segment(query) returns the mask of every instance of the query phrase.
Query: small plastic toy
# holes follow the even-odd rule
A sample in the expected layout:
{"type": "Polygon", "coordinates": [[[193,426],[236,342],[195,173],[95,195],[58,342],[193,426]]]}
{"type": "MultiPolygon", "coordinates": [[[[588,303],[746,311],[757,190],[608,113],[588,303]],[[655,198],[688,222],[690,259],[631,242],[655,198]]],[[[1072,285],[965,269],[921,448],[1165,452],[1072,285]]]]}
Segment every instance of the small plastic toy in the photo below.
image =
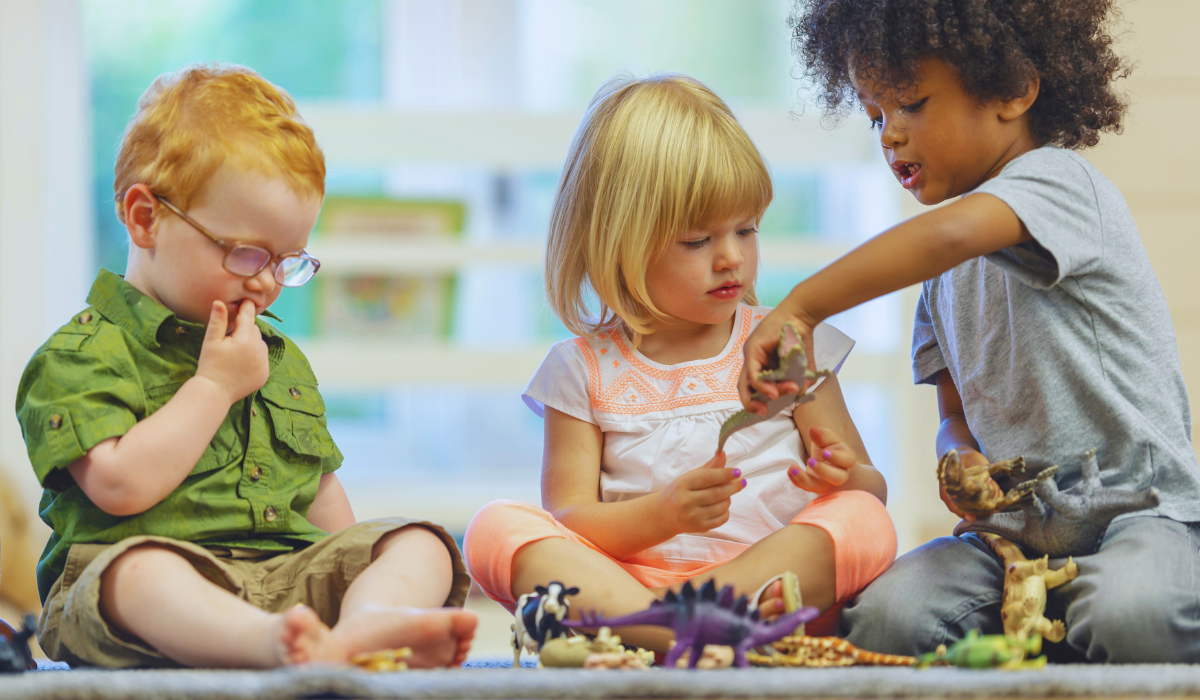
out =
{"type": "Polygon", "coordinates": [[[520,668],[520,656],[522,649],[536,654],[548,640],[566,636],[571,632],[563,626],[563,619],[568,615],[569,605],[566,597],[579,594],[579,589],[574,587],[568,588],[558,581],[553,581],[547,586],[537,586],[534,593],[521,595],[517,602],[515,619],[512,625],[512,644],[514,651],[514,659],[513,668],[520,668]]]}
{"type": "Polygon", "coordinates": [[[1004,561],[1006,570],[1001,611],[1001,616],[1005,634],[1020,639],[1027,639],[1038,633],[1049,642],[1060,642],[1065,636],[1065,626],[1061,620],[1051,621],[1044,616],[1048,590],[1064,584],[1077,577],[1080,571],[1071,557],[1060,570],[1049,570],[1048,555],[1034,560],[1028,560],[1018,546],[997,535],[985,533],[980,536],[1004,561]]]}
{"type": "Polygon", "coordinates": [[[612,634],[608,627],[601,627],[593,640],[581,635],[551,639],[542,645],[539,655],[539,668],[582,668],[645,669],[653,664],[654,657],[653,653],[642,649],[632,650],[622,645],[620,636],[612,634]]]}
{"type": "Polygon", "coordinates": [[[668,653],[664,665],[673,669],[685,650],[691,650],[688,668],[695,668],[707,644],[733,647],[735,667],[749,667],[744,653],[752,647],[769,644],[791,634],[798,625],[815,619],[820,612],[814,607],[806,607],[789,614],[782,615],[770,623],[760,622],[757,611],[749,612],[749,599],[744,594],[735,601],[733,588],[725,585],[718,594],[714,580],[708,580],[697,593],[689,581],[684,584],[679,595],[670,590],[663,600],[653,602],[649,608],[639,613],[608,619],[593,613],[583,615],[579,621],[567,620],[562,624],[574,628],[588,628],[648,625],[667,627],[674,631],[676,644],[668,653]]]}
{"type": "Polygon", "coordinates": [[[397,649],[392,649],[373,652],[366,652],[355,655],[351,660],[352,664],[364,670],[372,672],[392,672],[408,670],[407,660],[412,657],[412,650],[408,647],[397,649]]]}
{"type": "Polygon", "coordinates": [[[1054,479],[1039,479],[1039,475],[1052,466],[1031,475],[1027,469],[1011,470],[1012,477],[1038,480],[1033,492],[1036,497],[1019,503],[1018,509],[1010,512],[998,512],[973,520],[960,522],[953,532],[957,535],[967,532],[991,532],[1028,549],[1054,557],[1080,556],[1093,553],[1098,549],[1109,523],[1118,515],[1158,506],[1158,489],[1152,487],[1138,491],[1110,489],[1102,486],[1095,450],[1090,450],[1082,455],[1081,480],[1066,490],[1060,492],[1054,479]]]}
{"type": "Polygon", "coordinates": [[[762,654],[751,651],[747,653],[747,658],[751,664],[758,666],[779,667],[839,667],[861,665],[890,666],[912,666],[917,664],[916,657],[884,654],[859,649],[845,640],[835,637],[818,637],[793,635],[786,637],[772,644],[770,648],[774,653],[762,654]]]}
{"type": "Polygon", "coordinates": [[[783,394],[773,400],[760,393],[755,393],[753,398],[768,404],[764,416],[741,410],[731,416],[725,421],[720,430],[717,451],[721,451],[730,435],[739,430],[767,420],[786,408],[816,399],[815,395],[803,393],[806,380],[813,381],[832,374],[828,369],[813,373],[807,369],[807,356],[797,326],[788,322],[781,330],[780,342],[773,355],[770,368],[758,373],[759,380],[775,382],[793,381],[800,389],[799,393],[783,394]]]}
{"type": "Polygon", "coordinates": [[[1032,503],[1035,498],[1034,490],[1039,483],[1053,477],[1058,470],[1057,466],[1048,467],[1029,475],[1023,456],[986,465],[964,468],[958,450],[951,449],[938,463],[937,474],[939,481],[961,511],[975,515],[987,515],[1005,510],[1024,503],[1032,503]],[[1017,481],[1006,493],[999,485],[999,481],[1017,481]]]}
{"type": "Polygon", "coordinates": [[[23,628],[18,633],[5,623],[0,631],[0,673],[18,673],[36,669],[37,665],[29,648],[28,641],[35,633],[37,622],[36,618],[31,614],[26,614],[23,619],[23,628]]]}
{"type": "Polygon", "coordinates": [[[1036,633],[1026,640],[1002,635],[980,635],[978,630],[971,630],[966,637],[950,646],[940,645],[935,652],[919,656],[917,667],[922,669],[935,665],[979,669],[1021,669],[1040,668],[1046,666],[1046,656],[1040,656],[1030,660],[1029,656],[1040,654],[1042,639],[1036,633]]]}

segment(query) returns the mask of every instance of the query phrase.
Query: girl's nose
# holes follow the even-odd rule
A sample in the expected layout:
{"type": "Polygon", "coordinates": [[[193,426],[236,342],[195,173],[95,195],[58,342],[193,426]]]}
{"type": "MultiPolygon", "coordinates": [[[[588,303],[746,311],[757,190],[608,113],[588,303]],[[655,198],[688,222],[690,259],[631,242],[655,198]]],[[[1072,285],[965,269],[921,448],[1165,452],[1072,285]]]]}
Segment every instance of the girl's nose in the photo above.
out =
{"type": "Polygon", "coordinates": [[[883,126],[881,130],[880,137],[881,143],[884,148],[893,148],[897,145],[901,145],[907,141],[906,130],[903,128],[902,119],[896,116],[889,118],[885,116],[883,126]]]}
{"type": "Polygon", "coordinates": [[[733,233],[722,237],[721,244],[718,249],[716,258],[714,261],[714,267],[719,270],[730,269],[736,268],[743,264],[744,258],[739,242],[737,234],[733,233]]]}

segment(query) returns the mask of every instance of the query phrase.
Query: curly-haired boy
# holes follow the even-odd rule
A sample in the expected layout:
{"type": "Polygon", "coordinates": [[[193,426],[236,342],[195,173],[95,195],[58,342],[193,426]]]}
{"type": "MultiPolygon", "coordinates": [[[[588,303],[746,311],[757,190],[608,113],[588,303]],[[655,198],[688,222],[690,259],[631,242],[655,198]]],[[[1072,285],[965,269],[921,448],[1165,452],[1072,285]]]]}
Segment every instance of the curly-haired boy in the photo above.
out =
{"type": "MultiPolygon", "coordinates": [[[[741,398],[754,411],[751,388],[773,396],[780,388],[754,379],[786,320],[810,329],[825,317],[879,296],[923,281],[914,329],[913,364],[915,381],[937,385],[942,422],[936,439],[939,456],[957,448],[969,466],[1020,454],[1039,464],[1060,464],[1058,487],[1067,489],[1080,479],[1077,455],[1097,447],[1105,487],[1159,490],[1160,507],[1115,519],[1096,552],[1077,558],[1080,576],[1051,592],[1051,605],[1066,608],[1066,655],[1108,662],[1194,661],[1200,653],[1195,614],[1195,576],[1200,567],[1200,474],[1191,441],[1190,410],[1168,307],[1121,192],[1073,149],[1095,145],[1102,131],[1119,131],[1126,106],[1112,85],[1129,70],[1111,47],[1112,0],[800,0],[792,14],[793,43],[831,116],[856,102],[868,114],[895,178],[923,204],[958,200],[889,229],[796,287],[747,341],[741,398]]],[[[1003,564],[977,536],[939,538],[902,557],[843,611],[843,631],[854,644],[875,651],[912,654],[960,639],[972,629],[999,633],[1003,564]]],[[[950,510],[962,514],[943,492],[950,510]]]]}
{"type": "Polygon", "coordinates": [[[278,298],[282,286],[302,286],[320,267],[304,250],[324,197],[324,157],[289,96],[250,70],[235,66],[194,66],[157,79],[144,94],[122,140],[114,181],[116,211],[132,241],[125,278],[102,269],[83,309],[53,335],[29,361],[18,390],[17,409],[33,468],[45,489],[40,514],[53,531],[37,570],[44,607],[37,634],[42,647],[54,660],[110,667],[146,666],[267,667],[309,662],[344,662],[355,653],[410,646],[418,667],[461,664],[475,632],[475,615],[461,607],[469,581],[454,539],[430,523],[391,518],[357,523],[335,473],[343,460],[326,427],[324,404],[308,361],[288,338],[257,318],[278,298]]]}

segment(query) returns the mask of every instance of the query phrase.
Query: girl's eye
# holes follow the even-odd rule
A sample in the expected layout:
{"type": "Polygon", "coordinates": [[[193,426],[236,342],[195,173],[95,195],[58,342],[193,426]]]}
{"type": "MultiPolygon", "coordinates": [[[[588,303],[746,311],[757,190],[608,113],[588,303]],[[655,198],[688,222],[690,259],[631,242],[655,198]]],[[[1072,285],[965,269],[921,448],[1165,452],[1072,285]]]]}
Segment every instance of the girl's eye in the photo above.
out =
{"type": "Polygon", "coordinates": [[[704,246],[708,242],[709,238],[704,238],[702,239],[681,241],[682,244],[689,249],[698,249],[704,246]]]}
{"type": "Polygon", "coordinates": [[[882,129],[883,123],[882,117],[875,117],[870,119],[869,129],[873,130],[878,129],[882,129]]]}
{"type": "Polygon", "coordinates": [[[738,231],[738,235],[744,238],[752,235],[757,233],[757,229],[752,227],[744,229],[738,231]]]}
{"type": "Polygon", "coordinates": [[[919,112],[920,110],[925,104],[929,98],[926,97],[910,105],[901,106],[901,108],[905,113],[912,114],[919,112]]]}

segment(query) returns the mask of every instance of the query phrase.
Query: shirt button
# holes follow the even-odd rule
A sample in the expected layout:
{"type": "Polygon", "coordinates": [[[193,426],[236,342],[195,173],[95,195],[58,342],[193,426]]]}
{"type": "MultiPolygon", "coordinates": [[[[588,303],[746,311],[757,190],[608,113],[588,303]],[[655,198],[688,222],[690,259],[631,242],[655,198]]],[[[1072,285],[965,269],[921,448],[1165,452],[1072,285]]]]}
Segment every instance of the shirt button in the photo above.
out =
{"type": "Polygon", "coordinates": [[[81,324],[86,324],[90,322],[93,317],[91,313],[82,313],[78,318],[78,322],[81,324]]]}
{"type": "Polygon", "coordinates": [[[264,520],[269,523],[274,522],[277,518],[277,512],[274,507],[268,506],[264,512],[264,520]]]}
{"type": "Polygon", "coordinates": [[[175,330],[174,332],[178,335],[185,335],[188,333],[188,329],[182,326],[176,326],[175,330]]]}
{"type": "Polygon", "coordinates": [[[292,398],[298,400],[301,398],[302,394],[297,388],[294,387],[289,389],[289,392],[292,398]]]}
{"type": "Polygon", "coordinates": [[[63,417],[59,414],[55,414],[50,417],[49,422],[49,427],[54,430],[61,428],[63,417]]]}
{"type": "Polygon", "coordinates": [[[249,476],[252,481],[259,481],[262,476],[262,470],[260,466],[256,466],[251,469],[249,476]]]}

